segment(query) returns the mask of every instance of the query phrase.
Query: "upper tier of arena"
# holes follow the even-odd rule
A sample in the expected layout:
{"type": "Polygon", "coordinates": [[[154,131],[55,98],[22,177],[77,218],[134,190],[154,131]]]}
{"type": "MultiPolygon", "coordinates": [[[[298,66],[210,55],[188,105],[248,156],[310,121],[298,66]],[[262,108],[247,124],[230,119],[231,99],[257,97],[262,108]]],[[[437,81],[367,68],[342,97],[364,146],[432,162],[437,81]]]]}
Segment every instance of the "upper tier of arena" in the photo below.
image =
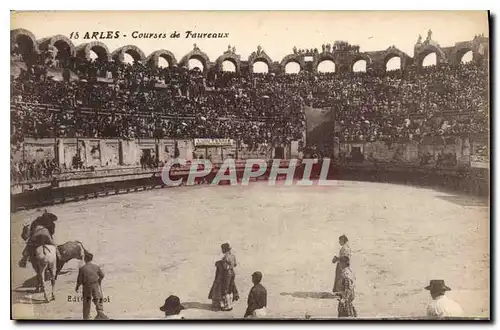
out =
{"type": "Polygon", "coordinates": [[[260,46],[244,61],[233,47],[222,53],[215,61],[211,61],[206,53],[196,46],[179,60],[168,50],[163,49],[155,51],[147,56],[139,47],[132,45],[123,46],[111,52],[105,44],[99,41],[94,41],[75,46],[71,40],[65,36],[59,35],[37,39],[33,33],[25,29],[11,30],[11,49],[18,49],[20,54],[25,58],[48,52],[63,63],[68,61],[72,58],[91,59],[91,52],[95,53],[100,60],[107,61],[114,60],[123,61],[126,54],[130,55],[133,59],[154,67],[158,67],[160,58],[165,59],[170,66],[176,65],[187,66],[190,59],[197,59],[202,63],[205,73],[212,71],[222,71],[222,62],[229,61],[234,64],[236,72],[247,72],[252,73],[254,63],[263,62],[267,64],[270,73],[280,74],[285,72],[286,65],[291,62],[298,63],[301,71],[318,72],[318,66],[322,61],[329,60],[335,63],[335,72],[351,72],[355,63],[361,60],[366,61],[366,70],[385,70],[387,62],[395,57],[400,57],[401,69],[408,67],[421,67],[425,57],[432,53],[436,53],[436,66],[444,64],[457,65],[461,63],[463,55],[470,51],[473,55],[473,61],[479,62],[488,59],[489,49],[489,40],[481,34],[468,41],[456,42],[454,46],[441,47],[433,38],[430,30],[426,39],[422,41],[420,36],[415,45],[413,56],[408,55],[393,45],[384,50],[360,52],[358,46],[351,45],[346,42],[338,41],[333,44],[322,45],[322,49],[297,49],[295,46],[291,54],[286,55],[279,61],[272,60],[260,46]]]}

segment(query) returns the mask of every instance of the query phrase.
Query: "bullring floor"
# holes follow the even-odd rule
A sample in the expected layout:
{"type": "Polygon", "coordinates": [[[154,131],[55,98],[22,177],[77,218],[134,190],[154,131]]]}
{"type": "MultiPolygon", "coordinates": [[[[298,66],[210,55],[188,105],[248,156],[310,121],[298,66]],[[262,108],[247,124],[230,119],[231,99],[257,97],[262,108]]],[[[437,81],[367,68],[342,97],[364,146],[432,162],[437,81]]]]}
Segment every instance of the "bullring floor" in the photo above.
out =
{"type": "MultiPolygon", "coordinates": [[[[55,239],[60,244],[70,240],[80,240],[95,256],[95,262],[101,266],[106,275],[103,284],[103,294],[110,299],[103,308],[112,319],[149,318],[162,318],[158,308],[169,294],[177,294],[187,308],[183,314],[188,318],[237,318],[243,316],[248,292],[251,286],[251,273],[259,269],[264,275],[263,282],[268,291],[268,308],[271,317],[303,318],[307,314],[314,318],[336,317],[337,301],[328,296],[333,284],[334,267],[330,260],[339,250],[337,239],[340,234],[348,235],[353,252],[352,268],[357,278],[355,305],[360,317],[416,317],[425,315],[425,307],[431,298],[424,288],[431,279],[444,279],[453,290],[448,295],[461,304],[467,316],[488,316],[490,259],[489,250],[489,210],[486,201],[477,198],[417,187],[377,183],[337,181],[333,187],[269,186],[265,183],[253,183],[246,187],[210,186],[182,187],[115,196],[56,206],[48,209],[59,216],[55,239]],[[238,260],[235,279],[242,298],[231,312],[214,312],[209,310],[208,294],[214,275],[214,263],[220,256],[220,244],[229,241],[238,260]]],[[[23,223],[31,221],[38,212],[34,210],[12,214],[12,261],[13,317],[48,319],[81,319],[82,303],[68,302],[68,296],[75,297],[74,289],[79,263],[75,260],[67,264],[56,284],[56,300],[48,304],[42,304],[43,294],[30,294],[33,272],[31,267],[22,270],[17,265],[23,245],[20,235],[23,223]]]]}

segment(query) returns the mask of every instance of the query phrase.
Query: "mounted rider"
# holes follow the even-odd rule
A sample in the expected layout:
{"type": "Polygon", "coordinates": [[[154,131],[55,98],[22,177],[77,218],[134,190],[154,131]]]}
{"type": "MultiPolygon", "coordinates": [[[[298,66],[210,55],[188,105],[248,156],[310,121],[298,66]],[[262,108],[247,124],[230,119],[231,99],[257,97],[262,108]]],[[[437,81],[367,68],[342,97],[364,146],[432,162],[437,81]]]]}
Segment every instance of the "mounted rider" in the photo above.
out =
{"type": "MultiPolygon", "coordinates": [[[[30,225],[26,225],[23,230],[22,237],[26,242],[26,246],[22,254],[22,258],[19,262],[19,266],[25,268],[27,261],[33,254],[37,247],[41,245],[56,245],[53,238],[55,231],[55,221],[57,220],[57,216],[52,213],[46,212],[34,220],[30,225]]],[[[60,258],[59,250],[56,249],[57,258],[60,258]]]]}

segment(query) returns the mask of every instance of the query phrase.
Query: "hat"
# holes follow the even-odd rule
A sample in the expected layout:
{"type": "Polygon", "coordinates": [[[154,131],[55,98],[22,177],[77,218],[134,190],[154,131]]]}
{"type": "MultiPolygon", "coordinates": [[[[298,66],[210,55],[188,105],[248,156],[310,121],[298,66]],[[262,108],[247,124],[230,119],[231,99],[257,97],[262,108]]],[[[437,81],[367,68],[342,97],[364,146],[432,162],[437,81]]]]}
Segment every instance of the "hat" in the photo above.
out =
{"type": "Polygon", "coordinates": [[[51,221],[49,222],[57,221],[58,218],[57,217],[55,214],[48,212],[46,212],[42,214],[41,218],[44,220],[51,221]]]}
{"type": "Polygon", "coordinates": [[[230,245],[228,244],[230,243],[223,243],[221,246],[222,251],[225,252],[230,251],[231,249],[230,245]]]}
{"type": "Polygon", "coordinates": [[[343,236],[342,234],[339,238],[339,240],[344,240],[342,241],[348,242],[348,240],[347,236],[343,234],[343,236]]]}
{"type": "Polygon", "coordinates": [[[160,306],[160,311],[162,311],[170,315],[174,315],[180,313],[181,310],[186,309],[181,305],[179,297],[178,297],[174,295],[170,295],[165,301],[163,306],[160,306]]]}
{"type": "Polygon", "coordinates": [[[252,274],[252,278],[255,278],[259,283],[262,279],[262,275],[263,276],[261,272],[259,271],[257,271],[252,274]]]}
{"type": "Polygon", "coordinates": [[[452,289],[445,285],[445,284],[444,280],[431,280],[429,285],[424,288],[432,292],[441,291],[449,291],[452,289]]]}

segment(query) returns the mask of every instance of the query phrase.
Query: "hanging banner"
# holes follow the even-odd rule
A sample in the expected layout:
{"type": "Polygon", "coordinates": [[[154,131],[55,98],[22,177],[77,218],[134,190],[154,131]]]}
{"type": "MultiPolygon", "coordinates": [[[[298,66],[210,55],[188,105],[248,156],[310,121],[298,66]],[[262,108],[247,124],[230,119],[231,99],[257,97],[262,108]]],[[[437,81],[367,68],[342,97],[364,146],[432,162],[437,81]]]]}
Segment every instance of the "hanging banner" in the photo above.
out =
{"type": "Polygon", "coordinates": [[[328,143],[333,143],[333,139],[335,127],[334,120],[335,122],[335,117],[334,112],[332,108],[314,108],[307,106],[304,109],[306,118],[307,136],[307,144],[310,145],[321,144],[325,142],[328,143]]]}

